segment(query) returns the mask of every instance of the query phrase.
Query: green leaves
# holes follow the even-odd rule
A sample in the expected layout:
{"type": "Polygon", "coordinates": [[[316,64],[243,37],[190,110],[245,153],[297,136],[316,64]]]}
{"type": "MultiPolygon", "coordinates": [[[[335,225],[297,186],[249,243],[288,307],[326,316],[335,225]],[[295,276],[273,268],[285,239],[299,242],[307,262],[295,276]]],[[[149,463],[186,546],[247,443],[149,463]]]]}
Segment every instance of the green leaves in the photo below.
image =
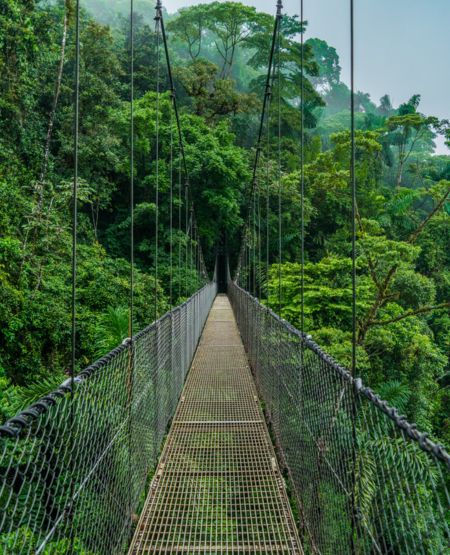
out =
{"type": "Polygon", "coordinates": [[[129,334],[129,311],[127,307],[121,306],[116,307],[108,307],[107,311],[100,316],[99,321],[96,327],[95,336],[95,356],[99,358],[103,356],[120,344],[129,334]]]}
{"type": "MultiPolygon", "coordinates": [[[[304,294],[305,304],[306,328],[311,332],[324,327],[338,328],[342,331],[349,331],[351,324],[352,291],[351,286],[351,260],[347,258],[329,256],[316,263],[309,262],[304,265],[305,285],[304,294]]],[[[301,283],[300,278],[300,265],[296,263],[284,263],[281,269],[282,280],[281,284],[282,298],[282,315],[299,328],[300,316],[299,308],[301,283]]],[[[365,279],[361,279],[359,283],[358,296],[358,311],[363,314],[367,309],[371,294],[370,283],[365,279]]],[[[278,265],[272,265],[270,273],[269,290],[269,304],[276,307],[278,302],[278,265]]]]}

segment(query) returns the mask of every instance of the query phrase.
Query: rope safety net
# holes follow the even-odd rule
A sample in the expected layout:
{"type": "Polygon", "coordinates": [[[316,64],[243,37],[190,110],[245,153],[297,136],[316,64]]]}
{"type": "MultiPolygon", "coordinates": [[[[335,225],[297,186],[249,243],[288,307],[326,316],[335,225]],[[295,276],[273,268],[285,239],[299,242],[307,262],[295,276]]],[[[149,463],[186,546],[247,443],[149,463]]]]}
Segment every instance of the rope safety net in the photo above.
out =
{"type": "MultiPolygon", "coordinates": [[[[161,192],[157,178],[155,190],[156,211],[158,216],[158,200],[164,193],[170,199],[169,222],[157,217],[154,233],[155,251],[154,269],[156,285],[158,276],[158,250],[164,250],[159,231],[163,226],[170,239],[167,255],[172,277],[174,259],[178,257],[179,272],[183,279],[178,281],[177,292],[170,288],[170,311],[160,317],[157,306],[157,287],[149,296],[149,303],[155,302],[155,321],[137,333],[133,333],[134,229],[130,225],[130,259],[129,338],[101,359],[77,374],[76,339],[77,333],[76,298],[77,242],[77,211],[79,104],[80,6],[77,2],[75,44],[77,53],[75,82],[73,219],[72,332],[73,347],[70,377],[63,384],[0,427],[0,552],[17,555],[28,553],[77,553],[103,555],[125,552],[129,544],[131,531],[143,502],[148,479],[156,465],[163,439],[174,412],[203,327],[216,293],[216,276],[210,282],[204,263],[189,187],[183,141],[161,12],[161,4],[157,4],[155,36],[158,52],[164,53],[169,91],[160,91],[161,83],[158,77],[156,103],[159,108],[163,97],[170,99],[170,115],[161,109],[156,122],[166,116],[169,120],[170,130],[167,137],[158,130],[153,140],[156,146],[156,166],[163,141],[170,142],[170,187],[168,192],[161,192]],[[187,300],[173,308],[175,294],[187,300]],[[199,289],[192,295],[194,283],[199,289]],[[174,218],[174,204],[179,216],[174,218]],[[177,235],[177,247],[172,246],[177,235]]],[[[134,31],[134,13],[132,0],[130,12],[130,214],[132,223],[134,212],[134,93],[133,89],[134,31]]]]}
{"type": "MultiPolygon", "coordinates": [[[[351,0],[351,79],[350,180],[352,245],[352,367],[350,372],[322,350],[304,331],[304,265],[305,257],[304,192],[304,102],[303,65],[304,27],[301,33],[301,62],[302,70],[300,90],[301,132],[300,178],[299,187],[301,197],[300,276],[301,331],[296,329],[278,315],[282,302],[282,225],[279,112],[282,101],[279,94],[280,59],[279,50],[282,45],[283,19],[279,10],[269,62],[265,94],[246,223],[234,281],[229,278],[228,292],[259,392],[262,399],[298,513],[298,524],[304,549],[308,552],[326,554],[362,553],[443,554],[450,544],[450,456],[442,446],[433,442],[357,378],[356,341],[356,184],[355,167],[353,3],[351,0]],[[264,164],[260,164],[263,134],[266,138],[264,164]]],[[[301,0],[301,21],[304,22],[304,8],[301,0]]]]}

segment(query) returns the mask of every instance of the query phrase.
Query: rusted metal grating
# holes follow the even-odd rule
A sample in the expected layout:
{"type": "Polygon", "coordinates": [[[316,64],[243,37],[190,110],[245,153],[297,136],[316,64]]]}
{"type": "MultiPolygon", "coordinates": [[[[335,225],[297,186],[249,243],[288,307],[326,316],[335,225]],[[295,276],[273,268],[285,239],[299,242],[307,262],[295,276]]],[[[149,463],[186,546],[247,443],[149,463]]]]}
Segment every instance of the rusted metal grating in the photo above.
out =
{"type": "Polygon", "coordinates": [[[286,493],[257,397],[256,391],[228,300],[225,296],[217,296],[209,317],[170,430],[168,438],[130,549],[130,554],[184,553],[189,554],[243,553],[262,554],[298,554],[302,553],[286,493]]]}

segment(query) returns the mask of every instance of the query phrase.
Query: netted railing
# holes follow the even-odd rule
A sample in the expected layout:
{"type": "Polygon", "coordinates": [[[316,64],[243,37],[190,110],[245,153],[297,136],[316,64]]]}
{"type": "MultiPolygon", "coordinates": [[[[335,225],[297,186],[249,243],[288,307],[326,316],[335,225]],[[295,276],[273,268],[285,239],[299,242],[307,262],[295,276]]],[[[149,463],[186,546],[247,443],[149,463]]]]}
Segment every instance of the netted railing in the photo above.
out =
{"type": "Polygon", "coordinates": [[[234,283],[229,282],[229,295],[265,409],[273,427],[274,435],[292,487],[292,498],[297,507],[300,531],[306,552],[331,555],[352,553],[371,554],[442,554],[450,552],[450,471],[450,457],[441,446],[432,442],[385,402],[326,354],[308,337],[302,334],[234,283]]]}
{"type": "Polygon", "coordinates": [[[168,424],[174,413],[180,393],[205,321],[216,293],[216,283],[210,282],[184,303],[170,312],[79,374],[72,394],[69,381],[0,427],[0,552],[7,554],[54,554],[73,553],[89,555],[111,555],[126,552],[137,510],[143,499],[146,483],[155,464],[168,424]]]}

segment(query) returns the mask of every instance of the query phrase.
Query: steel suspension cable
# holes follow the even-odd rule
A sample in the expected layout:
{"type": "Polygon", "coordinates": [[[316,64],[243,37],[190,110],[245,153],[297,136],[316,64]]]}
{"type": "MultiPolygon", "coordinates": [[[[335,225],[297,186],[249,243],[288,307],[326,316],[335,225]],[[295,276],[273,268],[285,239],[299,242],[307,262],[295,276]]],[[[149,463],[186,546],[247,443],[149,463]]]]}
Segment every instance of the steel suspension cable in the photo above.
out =
{"type": "MultiPolygon", "coordinates": [[[[247,231],[250,219],[251,205],[256,185],[256,176],[261,154],[261,144],[263,136],[264,123],[271,94],[271,88],[272,72],[276,43],[282,15],[281,12],[283,6],[281,0],[277,0],[277,8],[273,31],[265,84],[265,89],[256,144],[256,148],[253,166],[252,175],[251,187],[244,204],[246,208],[246,217],[244,221],[242,236],[242,243],[243,247],[247,236],[247,231]]],[[[238,270],[236,274],[236,279],[238,279],[241,266],[238,261],[238,270]]],[[[240,261],[245,248],[241,248],[240,261]]]]}
{"type": "Polygon", "coordinates": [[[262,262],[261,239],[261,200],[260,181],[258,178],[257,185],[257,217],[258,221],[257,226],[258,234],[257,238],[258,252],[258,298],[261,299],[262,297],[262,288],[261,290],[262,281],[261,277],[262,273],[262,262]]]}
{"type": "Polygon", "coordinates": [[[75,63],[74,86],[74,119],[73,144],[74,174],[72,194],[72,250],[71,271],[72,275],[71,310],[71,353],[70,376],[70,394],[71,398],[70,407],[70,431],[69,435],[70,449],[69,465],[71,478],[70,483],[70,506],[68,512],[70,525],[70,539],[69,552],[73,554],[74,546],[74,502],[75,484],[73,478],[75,465],[74,464],[75,430],[75,410],[74,406],[75,392],[76,346],[77,324],[76,302],[77,282],[77,257],[78,193],[79,149],[79,123],[80,101],[80,0],[76,0],[75,15],[75,63]]]}
{"type": "Polygon", "coordinates": [[[181,299],[181,292],[182,286],[180,273],[181,265],[181,250],[182,217],[182,160],[181,147],[179,142],[178,178],[178,233],[179,231],[178,238],[178,298],[181,299]]]}
{"type": "Polygon", "coordinates": [[[127,381],[128,411],[128,455],[129,459],[128,463],[129,479],[130,511],[131,513],[133,502],[133,493],[134,485],[132,481],[132,410],[134,379],[134,363],[135,359],[134,346],[134,0],[130,0],[130,200],[130,278],[129,311],[128,336],[130,340],[130,346],[128,358],[128,377],[127,381]]]}
{"type": "Polygon", "coordinates": [[[188,212],[189,195],[189,191],[186,181],[184,188],[185,204],[185,233],[186,237],[185,250],[184,263],[185,261],[185,296],[188,297],[188,257],[189,241],[189,237],[188,212]]]}
{"type": "MultiPolygon", "coordinates": [[[[304,66],[304,6],[304,0],[300,0],[301,39],[301,50],[300,65],[301,69],[300,84],[301,127],[300,144],[301,148],[300,155],[300,178],[301,200],[301,254],[300,297],[301,310],[300,313],[300,330],[303,336],[305,332],[304,321],[304,278],[305,250],[305,225],[304,218],[305,214],[304,209],[305,184],[304,179],[304,147],[305,143],[304,126],[304,66]]],[[[301,350],[302,366],[303,368],[303,351],[304,345],[302,341],[301,350]]]]}
{"type": "MultiPolygon", "coordinates": [[[[134,326],[134,0],[130,0],[130,200],[129,198],[130,206],[130,284],[129,307],[129,318],[128,335],[133,342],[134,326]]],[[[131,352],[134,350],[131,347],[131,352]]]]}
{"type": "MultiPolygon", "coordinates": [[[[350,170],[351,192],[351,251],[352,267],[351,271],[352,291],[352,351],[351,374],[354,379],[356,378],[356,281],[356,187],[355,164],[355,90],[354,67],[354,0],[350,0],[350,87],[351,91],[350,98],[350,170]]],[[[356,540],[355,535],[357,534],[356,481],[357,436],[356,425],[357,401],[357,392],[355,391],[352,397],[352,425],[353,459],[352,463],[353,469],[353,480],[351,496],[351,522],[352,528],[351,545],[352,553],[356,553],[356,540]]]]}
{"type": "MultiPolygon", "coordinates": [[[[200,268],[199,263],[200,259],[199,254],[199,240],[197,224],[195,218],[194,220],[194,247],[195,245],[194,255],[196,274],[198,277],[200,274],[200,268]]],[[[196,286],[197,288],[199,284],[197,282],[196,286]]]]}
{"type": "Polygon", "coordinates": [[[269,259],[270,251],[270,97],[267,114],[267,134],[266,157],[266,243],[266,288],[267,306],[270,306],[269,297],[269,277],[270,257],[269,259]]]}
{"type": "Polygon", "coordinates": [[[257,196],[258,186],[256,182],[256,186],[253,204],[253,257],[254,261],[253,266],[254,270],[253,271],[253,294],[256,298],[257,294],[257,256],[258,248],[257,239],[258,235],[257,230],[257,196]]]}
{"type": "Polygon", "coordinates": [[[304,201],[305,193],[304,170],[304,149],[305,143],[304,126],[305,122],[304,113],[304,74],[305,70],[304,65],[304,34],[305,30],[304,7],[304,0],[300,0],[300,22],[301,26],[300,43],[300,110],[300,203],[300,227],[300,231],[301,235],[300,240],[300,330],[301,334],[300,351],[300,370],[298,373],[298,389],[297,394],[299,401],[299,418],[303,418],[304,395],[305,369],[305,332],[304,311],[305,307],[304,298],[304,275],[305,253],[305,219],[304,201]]]}
{"type": "MultiPolygon", "coordinates": [[[[280,56],[281,46],[281,29],[279,28],[278,32],[277,49],[277,135],[277,164],[278,198],[278,314],[281,315],[282,277],[282,271],[281,267],[282,261],[282,222],[281,179],[281,60],[280,56]]],[[[280,9],[280,26],[282,17],[280,9]]]]}
{"type": "Polygon", "coordinates": [[[156,159],[156,166],[155,201],[155,243],[154,272],[154,278],[155,282],[154,287],[154,320],[157,321],[158,307],[158,260],[159,238],[159,119],[160,97],[160,16],[159,11],[157,8],[155,19],[156,47],[156,57],[157,61],[156,76],[156,120],[155,124],[156,138],[156,151],[155,155],[156,159]]]}
{"type": "Polygon", "coordinates": [[[253,281],[253,274],[252,270],[253,262],[253,257],[252,253],[253,249],[253,233],[254,229],[253,228],[254,224],[253,220],[254,212],[253,210],[254,206],[254,193],[251,200],[251,206],[249,218],[249,229],[248,252],[249,267],[248,272],[248,291],[252,293],[253,281]]]}
{"type": "Polygon", "coordinates": [[[193,261],[193,238],[194,234],[193,229],[193,210],[192,205],[191,203],[190,212],[190,216],[189,237],[189,253],[190,273],[192,277],[193,261]]]}
{"type": "Polygon", "coordinates": [[[350,116],[351,120],[351,158],[350,165],[351,187],[351,233],[352,267],[352,376],[356,377],[356,327],[357,323],[356,314],[356,186],[355,163],[355,92],[354,69],[354,0],[350,0],[350,50],[351,66],[350,70],[351,76],[351,87],[350,106],[351,112],[350,116]]]}
{"type": "Polygon", "coordinates": [[[263,132],[265,115],[269,100],[270,100],[271,88],[272,70],[274,59],[276,44],[282,17],[282,4],[281,0],[277,0],[277,8],[272,38],[271,48],[269,58],[267,76],[266,74],[265,92],[263,100],[263,105],[260,120],[257,141],[256,145],[257,145],[253,167],[252,178],[252,189],[249,198],[251,198],[255,185],[256,181],[255,179],[256,175],[261,152],[261,144],[263,132]]]}
{"type": "Polygon", "coordinates": [[[186,179],[188,180],[188,175],[182,131],[174,83],[168,46],[167,37],[165,30],[165,26],[162,11],[162,4],[161,0],[157,0],[156,9],[156,16],[159,22],[165,57],[170,90],[172,95],[173,105],[177,128],[180,147],[182,155],[183,165],[186,179]]]}
{"type": "Polygon", "coordinates": [[[169,264],[170,268],[169,275],[169,296],[170,310],[173,306],[173,104],[172,102],[170,113],[170,151],[169,172],[170,176],[169,203],[169,264]]]}
{"type": "MultiPolygon", "coordinates": [[[[185,149],[179,113],[176,94],[173,77],[167,38],[162,10],[162,4],[161,0],[157,0],[156,9],[156,15],[155,19],[158,21],[163,45],[166,63],[168,80],[171,93],[173,107],[177,128],[179,145],[185,177],[185,197],[187,203],[189,200],[189,190],[190,186],[185,153],[185,149]]],[[[186,257],[185,255],[186,269],[185,292],[188,295],[187,278],[187,270],[189,254],[187,251],[193,249],[189,242],[191,238],[189,235],[188,243],[186,246],[186,257]]],[[[186,212],[186,225],[185,230],[188,230],[188,226],[187,222],[189,210],[194,210],[192,197],[189,205],[188,203],[185,208],[186,212]]]]}

